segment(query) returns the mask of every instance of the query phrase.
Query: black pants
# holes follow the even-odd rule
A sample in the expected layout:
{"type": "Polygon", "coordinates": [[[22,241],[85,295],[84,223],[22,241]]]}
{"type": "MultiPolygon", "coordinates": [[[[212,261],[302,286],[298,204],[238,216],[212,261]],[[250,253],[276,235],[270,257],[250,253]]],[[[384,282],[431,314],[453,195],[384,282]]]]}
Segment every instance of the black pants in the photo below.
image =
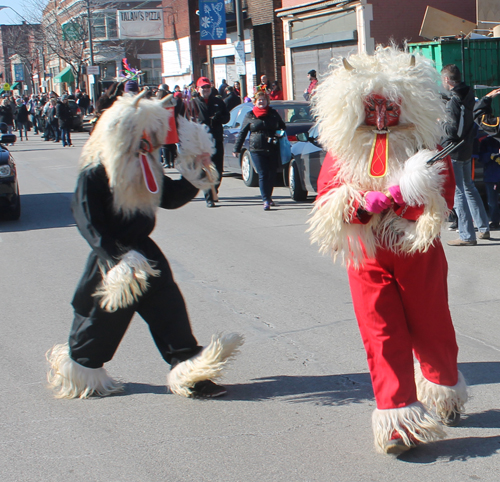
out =
{"type": "MultiPolygon", "coordinates": [[[[216,141],[216,151],[214,155],[213,155],[211,159],[215,166],[218,172],[219,176],[219,180],[218,184],[214,187],[216,192],[218,193],[220,185],[222,178],[224,159],[224,146],[222,141],[216,141]]],[[[213,198],[212,190],[204,191],[205,198],[207,202],[215,200],[213,198]]]]}
{"type": "Polygon", "coordinates": [[[100,309],[98,298],[91,296],[95,290],[96,279],[101,275],[96,265],[91,271],[92,275],[87,281],[88,287],[83,282],[78,286],[73,303],[75,314],[69,337],[70,355],[73,360],[88,368],[99,368],[112,359],[136,311],[148,324],[155,343],[163,358],[172,366],[197,354],[201,349],[192,333],[184,300],[166,261],[161,263],[161,276],[148,279],[150,286],[148,291],[132,306],[111,313],[100,309]]]}

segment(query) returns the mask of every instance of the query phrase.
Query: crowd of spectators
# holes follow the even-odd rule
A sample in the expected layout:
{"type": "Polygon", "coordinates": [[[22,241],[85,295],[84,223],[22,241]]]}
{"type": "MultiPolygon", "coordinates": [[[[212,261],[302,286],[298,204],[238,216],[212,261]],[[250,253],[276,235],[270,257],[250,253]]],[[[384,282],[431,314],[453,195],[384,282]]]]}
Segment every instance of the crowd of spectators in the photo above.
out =
{"type": "Polygon", "coordinates": [[[46,141],[61,142],[64,147],[72,145],[69,132],[72,127],[74,113],[68,103],[71,99],[84,115],[92,112],[90,98],[86,92],[77,89],[74,93],[65,92],[60,96],[53,91],[48,93],[34,94],[27,96],[16,95],[13,91],[4,92],[1,97],[0,112],[0,122],[7,124],[9,133],[18,132],[19,141],[28,140],[28,132],[33,131],[34,135],[42,134],[42,138],[46,141]]]}

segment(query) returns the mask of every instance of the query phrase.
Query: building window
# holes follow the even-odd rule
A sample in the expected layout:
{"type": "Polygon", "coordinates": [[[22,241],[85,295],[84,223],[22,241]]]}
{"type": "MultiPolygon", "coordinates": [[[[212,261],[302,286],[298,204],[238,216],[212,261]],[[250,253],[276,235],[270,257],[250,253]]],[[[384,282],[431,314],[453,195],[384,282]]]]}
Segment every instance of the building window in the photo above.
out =
{"type": "Polygon", "coordinates": [[[93,38],[104,38],[106,37],[105,14],[99,12],[95,12],[92,16],[93,38]]]}
{"type": "Polygon", "coordinates": [[[116,12],[112,13],[108,13],[106,14],[107,34],[107,38],[118,38],[117,23],[117,19],[116,12]]]}
{"type": "Polygon", "coordinates": [[[162,70],[161,59],[141,59],[140,67],[143,74],[143,78],[142,82],[145,84],[154,85],[161,83],[162,74],[162,70]]]}

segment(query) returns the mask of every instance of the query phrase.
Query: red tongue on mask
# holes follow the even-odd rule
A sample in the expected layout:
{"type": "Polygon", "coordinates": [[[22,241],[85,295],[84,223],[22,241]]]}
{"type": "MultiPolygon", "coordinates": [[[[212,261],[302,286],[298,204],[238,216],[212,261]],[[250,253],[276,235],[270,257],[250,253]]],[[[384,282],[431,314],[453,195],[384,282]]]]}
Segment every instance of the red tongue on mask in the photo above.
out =
{"type": "Polygon", "coordinates": [[[146,186],[149,191],[154,194],[158,192],[158,185],[154,174],[150,166],[148,158],[145,154],[140,154],[140,161],[144,179],[146,186]]]}
{"type": "Polygon", "coordinates": [[[376,134],[375,136],[372,147],[369,160],[369,175],[372,177],[377,178],[385,176],[387,169],[388,150],[389,144],[388,133],[376,134]]]}

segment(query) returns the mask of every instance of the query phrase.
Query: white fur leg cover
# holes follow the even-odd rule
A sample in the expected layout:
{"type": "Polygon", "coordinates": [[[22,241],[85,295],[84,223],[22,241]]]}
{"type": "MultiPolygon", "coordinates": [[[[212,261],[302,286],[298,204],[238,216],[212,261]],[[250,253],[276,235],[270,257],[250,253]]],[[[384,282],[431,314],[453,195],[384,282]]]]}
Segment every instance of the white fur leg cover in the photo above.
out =
{"type": "Polygon", "coordinates": [[[215,147],[213,138],[206,125],[193,122],[183,118],[178,118],[179,152],[175,165],[181,175],[197,188],[201,190],[209,190],[218,183],[219,175],[213,163],[207,166],[203,164],[202,159],[204,155],[212,156],[215,152],[215,147]]]}
{"type": "Polygon", "coordinates": [[[398,432],[406,445],[410,446],[414,443],[411,438],[422,443],[428,443],[445,437],[445,433],[437,421],[425,408],[420,402],[416,402],[406,407],[393,409],[381,410],[377,409],[373,412],[372,419],[372,425],[375,441],[375,447],[378,452],[385,453],[385,445],[390,440],[393,435],[394,431],[398,432]]]}
{"type": "Polygon", "coordinates": [[[418,398],[429,410],[435,407],[437,415],[441,418],[445,419],[452,415],[452,412],[458,412],[463,413],[465,404],[468,399],[467,388],[465,380],[461,372],[458,370],[458,383],[454,386],[447,386],[435,384],[424,377],[421,371],[420,365],[415,365],[415,372],[418,398]]]}
{"type": "Polygon", "coordinates": [[[55,391],[56,398],[64,398],[68,399],[79,398],[88,398],[93,395],[105,396],[122,391],[123,389],[122,383],[113,379],[109,376],[104,368],[93,369],[82,366],[70,358],[68,343],[56,345],[46,353],[46,357],[51,366],[47,376],[49,387],[55,391]]]}
{"type": "Polygon", "coordinates": [[[376,247],[374,238],[371,229],[371,225],[350,224],[350,220],[356,215],[356,206],[362,205],[363,200],[360,192],[352,186],[345,184],[328,192],[317,200],[311,213],[311,217],[308,221],[310,226],[307,231],[310,235],[311,243],[319,244],[319,251],[324,254],[331,254],[334,261],[340,256],[341,260],[348,265],[360,266],[364,260],[363,244],[369,258],[374,256],[376,247]],[[364,239],[362,244],[359,239],[364,239]]]}
{"type": "Polygon", "coordinates": [[[145,257],[137,251],[131,250],[122,256],[119,263],[106,273],[103,272],[103,280],[93,295],[97,297],[101,297],[100,304],[102,309],[109,312],[113,312],[120,308],[128,307],[135,301],[146,291],[149,285],[148,281],[148,276],[159,276],[161,272],[153,268],[145,257]]]}
{"type": "Polygon", "coordinates": [[[234,333],[222,336],[213,336],[210,344],[206,347],[197,355],[185,361],[178,364],[171,370],[167,376],[167,383],[171,391],[176,394],[188,397],[192,394],[191,389],[197,382],[217,378],[221,376],[221,372],[227,362],[237,354],[244,341],[243,336],[234,333]]]}

